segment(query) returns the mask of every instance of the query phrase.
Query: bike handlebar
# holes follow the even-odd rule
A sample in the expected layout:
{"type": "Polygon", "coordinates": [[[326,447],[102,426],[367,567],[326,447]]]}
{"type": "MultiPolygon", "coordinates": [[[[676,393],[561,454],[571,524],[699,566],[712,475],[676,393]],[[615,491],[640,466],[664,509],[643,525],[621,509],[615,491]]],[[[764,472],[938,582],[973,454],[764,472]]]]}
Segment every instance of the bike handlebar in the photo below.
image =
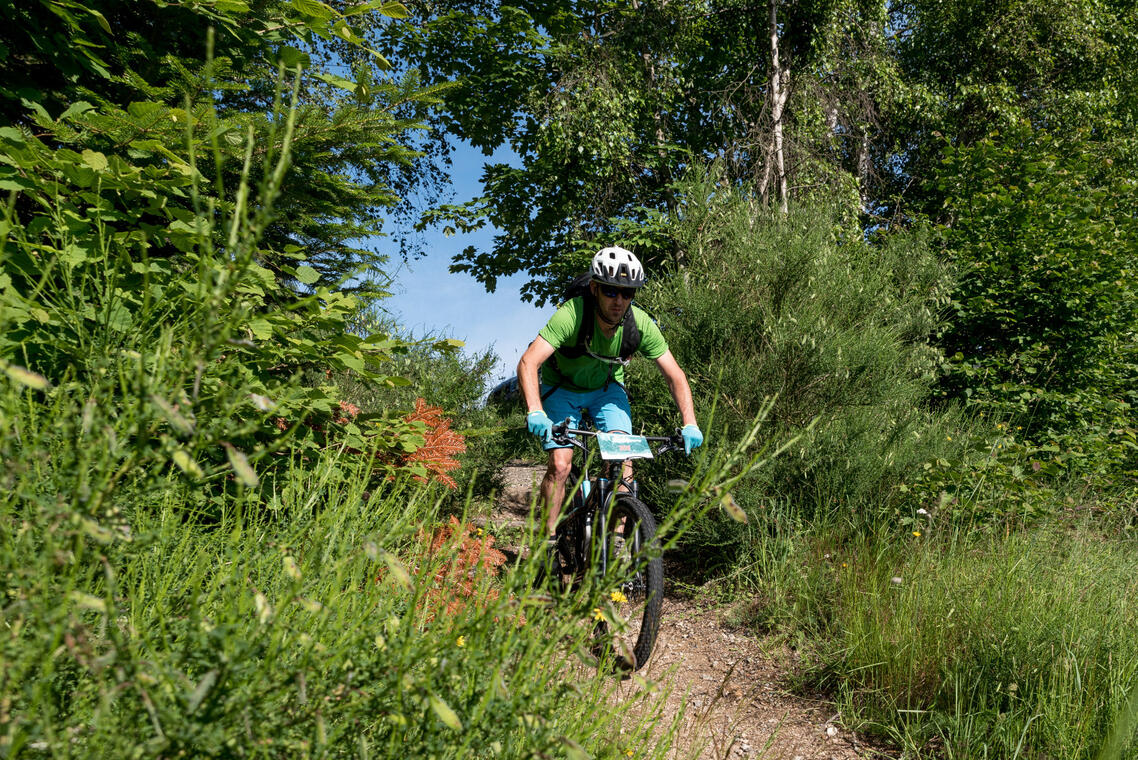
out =
{"type": "MultiPolygon", "coordinates": [[[[558,444],[569,444],[587,452],[587,445],[571,437],[572,435],[596,436],[598,431],[586,429],[577,429],[568,427],[570,421],[566,420],[560,423],[554,424],[551,431],[551,439],[558,444]]],[[[672,436],[644,436],[645,439],[651,442],[663,442],[664,445],[660,446],[654,453],[660,455],[672,451],[685,449],[682,436],[678,430],[672,436]]]]}

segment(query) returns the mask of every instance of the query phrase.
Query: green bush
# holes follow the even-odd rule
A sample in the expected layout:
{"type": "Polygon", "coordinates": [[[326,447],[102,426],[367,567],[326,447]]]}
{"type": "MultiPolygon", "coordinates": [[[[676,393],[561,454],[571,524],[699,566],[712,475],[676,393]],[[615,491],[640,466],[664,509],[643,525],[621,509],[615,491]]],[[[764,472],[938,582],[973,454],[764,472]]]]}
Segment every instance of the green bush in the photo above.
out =
{"type": "Polygon", "coordinates": [[[1138,328],[1138,300],[1133,275],[1138,259],[1131,241],[1138,232],[1133,211],[1138,191],[1131,172],[1118,170],[1128,159],[1118,149],[1080,132],[1054,136],[1024,123],[965,148],[946,149],[946,205],[953,222],[942,231],[945,254],[953,260],[961,276],[953,294],[953,317],[939,344],[955,360],[945,380],[945,390],[975,408],[1023,429],[1021,437],[1038,446],[1056,444],[1079,462],[1080,474],[1103,479],[1134,478],[1138,471],[1138,361],[1135,335],[1138,328]]]}
{"type": "MultiPolygon", "coordinates": [[[[940,372],[940,356],[926,341],[938,325],[950,280],[920,232],[867,242],[864,233],[837,208],[820,205],[794,207],[787,217],[765,211],[743,192],[723,188],[710,176],[686,184],[672,234],[687,263],[684,269],[652,280],[642,298],[660,323],[670,347],[692,383],[701,422],[710,423],[709,445],[736,440],[768,398],[774,399],[763,434],[775,443],[802,434],[795,447],[735,493],[744,509],[753,516],[772,502],[788,505],[789,513],[808,519],[817,514],[836,515],[859,524],[894,518],[899,502],[894,486],[922,463],[960,445],[951,439],[965,423],[957,413],[931,412],[926,402],[940,372]]],[[[673,404],[651,370],[638,369],[631,381],[633,397],[650,410],[649,427],[674,425],[673,404]]],[[[754,540],[743,530],[725,521],[706,525],[702,539],[723,562],[731,562],[732,552],[754,540]]]]}

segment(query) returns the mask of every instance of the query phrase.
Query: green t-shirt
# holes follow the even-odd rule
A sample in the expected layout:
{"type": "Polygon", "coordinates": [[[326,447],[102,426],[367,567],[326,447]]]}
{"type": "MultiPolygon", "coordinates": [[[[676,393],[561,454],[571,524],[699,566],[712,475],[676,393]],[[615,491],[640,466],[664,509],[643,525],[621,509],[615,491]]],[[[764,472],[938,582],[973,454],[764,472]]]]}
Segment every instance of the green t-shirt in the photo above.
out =
{"type": "MultiPolygon", "coordinates": [[[[549,385],[558,385],[573,391],[588,391],[601,388],[610,380],[610,373],[616,368],[611,380],[624,384],[624,367],[603,362],[585,354],[577,358],[568,358],[556,352],[541,368],[541,381],[549,385]]],[[[563,304],[538,333],[555,348],[574,346],[582,321],[585,298],[576,297],[563,304]]],[[[654,361],[668,351],[668,346],[658,326],[644,311],[632,304],[634,318],[641,337],[637,353],[654,361]]],[[[589,348],[596,355],[616,357],[619,353],[624,325],[618,327],[613,337],[608,339],[601,331],[599,319],[594,318],[594,332],[589,348]]]]}

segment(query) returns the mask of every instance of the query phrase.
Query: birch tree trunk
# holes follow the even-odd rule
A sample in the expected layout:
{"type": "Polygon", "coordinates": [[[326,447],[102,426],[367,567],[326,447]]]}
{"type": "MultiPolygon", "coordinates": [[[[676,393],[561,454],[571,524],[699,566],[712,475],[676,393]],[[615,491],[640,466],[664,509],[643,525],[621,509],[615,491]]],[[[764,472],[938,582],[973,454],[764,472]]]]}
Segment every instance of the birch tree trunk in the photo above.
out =
{"type": "Polygon", "coordinates": [[[857,151],[857,174],[859,190],[859,199],[863,212],[868,208],[869,202],[868,191],[870,168],[870,143],[867,129],[862,128],[861,137],[857,151]]]}
{"type": "Polygon", "coordinates": [[[780,211],[784,214],[788,213],[788,192],[783,145],[783,116],[786,97],[784,74],[779,61],[777,18],[778,0],[769,0],[769,23],[771,58],[771,70],[770,91],[772,107],[772,148],[780,205],[780,211]]]}

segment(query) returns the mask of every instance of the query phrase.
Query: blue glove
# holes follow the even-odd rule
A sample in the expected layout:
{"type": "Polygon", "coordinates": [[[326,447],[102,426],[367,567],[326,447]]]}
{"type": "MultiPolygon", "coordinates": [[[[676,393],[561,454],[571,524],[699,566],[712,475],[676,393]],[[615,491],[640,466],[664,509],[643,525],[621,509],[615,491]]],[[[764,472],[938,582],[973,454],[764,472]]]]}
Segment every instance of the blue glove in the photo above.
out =
{"type": "Polygon", "coordinates": [[[551,438],[552,427],[553,423],[544,411],[540,410],[531,411],[527,416],[527,425],[530,433],[541,438],[544,442],[548,442],[551,438]]]}
{"type": "Polygon", "coordinates": [[[704,442],[704,436],[696,424],[689,424],[682,427],[681,434],[685,449],[685,454],[690,455],[692,449],[699,447],[704,442]]]}

